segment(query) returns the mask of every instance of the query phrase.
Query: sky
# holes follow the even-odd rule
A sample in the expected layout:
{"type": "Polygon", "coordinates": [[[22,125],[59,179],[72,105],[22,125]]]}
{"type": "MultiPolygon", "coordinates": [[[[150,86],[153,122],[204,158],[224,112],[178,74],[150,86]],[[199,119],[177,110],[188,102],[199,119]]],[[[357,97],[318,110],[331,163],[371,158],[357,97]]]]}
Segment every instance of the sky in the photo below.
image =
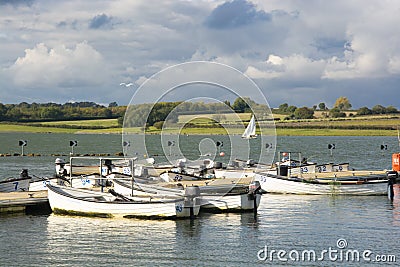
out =
{"type": "MultiPolygon", "coordinates": [[[[335,1],[313,0],[235,0],[231,1],[191,0],[117,0],[113,1],[99,0],[86,1],[68,0],[0,0],[0,103],[41,102],[63,103],[70,101],[91,101],[103,104],[116,102],[120,105],[127,105],[146,80],[166,68],[187,62],[206,61],[221,63],[236,69],[252,80],[260,89],[271,107],[277,107],[283,103],[300,107],[317,105],[322,102],[331,108],[338,96],[346,96],[354,108],[378,105],[400,107],[399,93],[400,76],[400,0],[339,0],[335,1]],[[121,86],[121,82],[133,84],[129,87],[121,86]]],[[[191,90],[180,88],[181,94],[173,94],[169,100],[179,100],[184,94],[185,100],[190,98],[191,90]]],[[[204,97],[212,98],[220,91],[197,88],[197,92],[204,92],[204,97]]],[[[143,91],[141,101],[146,102],[146,91],[143,91]]]]}

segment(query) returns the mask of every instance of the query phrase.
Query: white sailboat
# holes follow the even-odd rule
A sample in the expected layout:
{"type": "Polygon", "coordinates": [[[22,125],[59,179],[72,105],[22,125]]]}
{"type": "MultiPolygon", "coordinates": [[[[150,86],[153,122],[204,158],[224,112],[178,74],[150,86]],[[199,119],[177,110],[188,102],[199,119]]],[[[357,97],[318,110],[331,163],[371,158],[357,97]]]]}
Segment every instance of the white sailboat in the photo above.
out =
{"type": "Polygon", "coordinates": [[[243,134],[242,133],[242,138],[247,139],[252,139],[257,138],[256,132],[256,128],[255,117],[256,116],[252,115],[251,119],[243,134]]]}

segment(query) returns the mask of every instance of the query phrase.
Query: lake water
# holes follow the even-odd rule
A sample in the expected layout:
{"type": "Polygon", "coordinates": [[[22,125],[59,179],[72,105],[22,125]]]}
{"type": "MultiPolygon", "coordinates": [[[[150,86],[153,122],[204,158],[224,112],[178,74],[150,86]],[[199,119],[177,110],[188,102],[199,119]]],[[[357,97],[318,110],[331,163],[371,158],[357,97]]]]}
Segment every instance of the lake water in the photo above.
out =
{"type": "MultiPolygon", "coordinates": [[[[202,214],[194,220],[160,221],[129,219],[105,219],[52,215],[28,215],[0,216],[0,266],[258,266],[273,265],[336,266],[380,266],[391,263],[376,260],[400,261],[398,247],[400,236],[400,203],[390,203],[385,196],[359,197],[303,196],[272,195],[265,194],[262,199],[257,218],[251,214],[202,214]]],[[[53,174],[55,154],[69,155],[69,140],[77,140],[76,153],[114,153],[122,151],[121,137],[117,135],[20,134],[0,134],[0,153],[21,153],[18,140],[29,141],[24,153],[42,154],[40,157],[0,157],[1,178],[16,176],[22,168],[28,168],[31,174],[46,176],[53,174]]],[[[299,151],[311,160],[318,162],[349,162],[354,169],[390,169],[391,153],[399,151],[397,137],[279,137],[276,146],[277,151],[299,151]],[[333,143],[336,148],[331,152],[326,146],[333,143]],[[387,150],[380,150],[381,143],[387,145],[387,150]]],[[[206,138],[223,141],[227,156],[215,158],[227,162],[229,138],[222,136],[189,136],[182,144],[182,149],[188,157],[197,158],[202,149],[198,144],[206,138]]],[[[155,159],[163,160],[158,136],[150,136],[148,155],[159,155],[155,159]]],[[[143,151],[138,151],[138,157],[142,156],[143,151]]]]}

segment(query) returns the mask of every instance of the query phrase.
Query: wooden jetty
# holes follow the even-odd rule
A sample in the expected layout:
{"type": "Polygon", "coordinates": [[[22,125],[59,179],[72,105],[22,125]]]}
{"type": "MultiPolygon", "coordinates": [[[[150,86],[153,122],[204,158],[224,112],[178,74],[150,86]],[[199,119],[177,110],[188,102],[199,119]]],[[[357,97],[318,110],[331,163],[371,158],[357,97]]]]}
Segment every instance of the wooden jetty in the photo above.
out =
{"type": "Polygon", "coordinates": [[[13,213],[38,214],[50,214],[51,212],[47,196],[47,191],[38,191],[36,192],[8,192],[6,193],[0,192],[0,214],[13,213]]]}

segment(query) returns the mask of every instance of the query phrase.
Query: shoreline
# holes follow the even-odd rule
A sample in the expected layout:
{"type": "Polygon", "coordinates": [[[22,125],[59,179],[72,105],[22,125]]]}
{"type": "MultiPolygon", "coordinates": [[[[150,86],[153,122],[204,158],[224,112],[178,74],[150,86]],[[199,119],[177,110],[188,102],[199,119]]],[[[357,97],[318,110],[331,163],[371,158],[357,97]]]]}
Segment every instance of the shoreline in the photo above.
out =
{"type": "MultiPolygon", "coordinates": [[[[393,130],[386,130],[344,129],[321,129],[293,128],[289,129],[285,128],[276,128],[276,136],[397,136],[397,131],[393,130]]],[[[83,130],[82,129],[60,128],[40,127],[22,126],[5,129],[5,127],[0,126],[0,133],[30,133],[53,134],[58,134],[62,133],[67,134],[113,134],[122,135],[122,128],[102,129],[91,130],[87,129],[83,130]]],[[[185,129],[185,132],[180,135],[229,135],[225,132],[217,133],[215,131],[211,133],[204,130],[210,130],[202,128],[200,132],[198,128],[193,128],[193,131],[185,129]]],[[[161,130],[157,131],[152,130],[145,133],[148,135],[161,135],[161,130]]],[[[137,132],[132,132],[132,134],[144,134],[138,130],[137,132]]],[[[168,132],[168,134],[177,134],[173,132],[168,132]]],[[[234,135],[240,135],[240,133],[234,133],[234,135]]]]}

